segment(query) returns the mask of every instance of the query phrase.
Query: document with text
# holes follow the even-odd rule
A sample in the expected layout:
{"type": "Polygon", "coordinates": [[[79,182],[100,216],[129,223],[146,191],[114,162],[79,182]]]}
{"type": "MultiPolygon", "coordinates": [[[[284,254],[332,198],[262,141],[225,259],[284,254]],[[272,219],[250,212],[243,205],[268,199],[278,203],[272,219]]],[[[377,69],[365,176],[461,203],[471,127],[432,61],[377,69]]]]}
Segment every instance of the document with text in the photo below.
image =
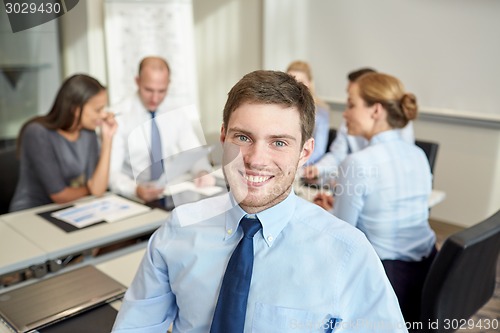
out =
{"type": "Polygon", "coordinates": [[[53,217],[68,223],[78,228],[82,228],[102,221],[109,222],[114,222],[120,220],[149,211],[151,208],[124,198],[116,196],[106,196],[106,197],[95,199],[88,202],[75,204],[75,206],[57,211],[51,214],[53,217]]]}

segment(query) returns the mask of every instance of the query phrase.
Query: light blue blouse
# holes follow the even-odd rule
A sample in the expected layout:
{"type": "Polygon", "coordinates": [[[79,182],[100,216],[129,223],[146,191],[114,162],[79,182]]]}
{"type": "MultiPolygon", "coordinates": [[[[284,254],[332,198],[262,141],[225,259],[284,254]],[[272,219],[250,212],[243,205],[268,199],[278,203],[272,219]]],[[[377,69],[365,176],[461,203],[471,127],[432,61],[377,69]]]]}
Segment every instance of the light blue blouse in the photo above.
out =
{"type": "MultiPolygon", "coordinates": [[[[254,236],[255,259],[245,322],[245,332],[330,332],[330,328],[343,332],[406,332],[398,302],[377,255],[362,233],[348,224],[339,220],[318,206],[304,200],[291,193],[285,200],[271,208],[256,214],[264,227],[254,236]]],[[[243,235],[238,223],[246,213],[236,204],[230,193],[225,195],[177,207],[172,216],[151,238],[145,255],[134,280],[126,294],[114,327],[114,332],[165,332],[172,322],[174,332],[208,332],[210,327],[222,279],[228,260],[243,235]]]]}
{"type": "MultiPolygon", "coordinates": [[[[338,172],[338,168],[345,158],[350,154],[361,150],[368,146],[369,142],[364,138],[360,136],[353,136],[348,134],[348,130],[345,121],[342,121],[337,131],[336,137],[331,144],[327,153],[315,164],[320,174],[324,176],[329,176],[330,178],[334,178],[338,172]]],[[[401,135],[402,139],[406,142],[413,144],[415,140],[412,120],[404,128],[393,130],[401,135]]]]}
{"type": "Polygon", "coordinates": [[[427,159],[424,152],[418,147],[404,141],[396,130],[383,132],[373,137],[368,147],[355,153],[349,155],[339,168],[333,213],[337,217],[355,226],[363,231],[381,259],[395,259],[409,261],[419,261],[430,253],[435,243],[435,235],[428,223],[428,198],[432,189],[432,177],[427,159]]]}
{"type": "Polygon", "coordinates": [[[326,152],[328,148],[327,146],[328,144],[330,116],[329,110],[323,107],[317,105],[316,107],[315,126],[314,130],[313,135],[315,142],[315,146],[313,152],[310,157],[306,164],[307,165],[313,164],[318,162],[322,158],[326,152]]]}

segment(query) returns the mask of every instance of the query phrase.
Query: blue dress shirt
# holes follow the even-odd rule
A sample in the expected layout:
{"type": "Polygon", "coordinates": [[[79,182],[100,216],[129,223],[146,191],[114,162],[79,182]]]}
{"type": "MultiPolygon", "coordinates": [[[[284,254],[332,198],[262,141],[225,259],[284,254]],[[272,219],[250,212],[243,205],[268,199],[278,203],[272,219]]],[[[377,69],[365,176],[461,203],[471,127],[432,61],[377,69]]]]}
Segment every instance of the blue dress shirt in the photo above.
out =
{"type": "Polygon", "coordinates": [[[435,243],[435,235],[428,223],[428,198],[432,189],[432,177],[425,153],[418,147],[403,140],[399,132],[395,130],[381,132],[372,138],[367,148],[349,155],[339,168],[333,213],[337,217],[355,226],[363,231],[379,256],[383,260],[392,260],[419,261],[430,253],[435,243]]]}
{"type": "MultiPolygon", "coordinates": [[[[328,325],[337,324],[333,331],[366,332],[407,332],[399,305],[378,257],[364,235],[360,231],[317,206],[298,197],[292,192],[283,202],[256,214],[263,226],[254,237],[255,258],[246,314],[245,332],[330,332],[328,325]]],[[[164,333],[172,322],[174,332],[205,333],[209,331],[226,265],[242,236],[238,223],[246,213],[234,202],[233,195],[229,194],[177,207],[170,218],[150,239],[146,253],[134,280],[127,292],[114,326],[114,332],[164,333]]]]}
{"type": "Polygon", "coordinates": [[[321,106],[316,105],[315,126],[314,130],[313,135],[315,142],[314,150],[307,162],[306,165],[317,163],[325,154],[328,148],[327,146],[328,144],[330,116],[329,110],[321,106]]]}

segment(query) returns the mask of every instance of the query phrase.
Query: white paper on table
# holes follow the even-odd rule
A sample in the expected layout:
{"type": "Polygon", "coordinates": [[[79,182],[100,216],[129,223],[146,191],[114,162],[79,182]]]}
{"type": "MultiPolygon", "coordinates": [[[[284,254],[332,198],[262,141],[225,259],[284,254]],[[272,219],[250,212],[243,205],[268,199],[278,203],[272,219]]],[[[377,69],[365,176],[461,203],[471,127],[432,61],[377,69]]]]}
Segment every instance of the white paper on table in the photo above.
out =
{"type": "Polygon", "coordinates": [[[75,204],[75,206],[52,213],[51,216],[68,223],[78,228],[81,228],[102,221],[113,222],[149,211],[150,208],[141,204],[132,201],[127,199],[115,196],[109,196],[98,199],[95,199],[89,202],[75,204]]]}
{"type": "Polygon", "coordinates": [[[216,186],[197,187],[193,182],[187,181],[178,184],[167,186],[164,191],[164,195],[174,195],[183,192],[187,191],[191,191],[207,196],[212,196],[222,191],[223,189],[222,187],[216,186]]]}

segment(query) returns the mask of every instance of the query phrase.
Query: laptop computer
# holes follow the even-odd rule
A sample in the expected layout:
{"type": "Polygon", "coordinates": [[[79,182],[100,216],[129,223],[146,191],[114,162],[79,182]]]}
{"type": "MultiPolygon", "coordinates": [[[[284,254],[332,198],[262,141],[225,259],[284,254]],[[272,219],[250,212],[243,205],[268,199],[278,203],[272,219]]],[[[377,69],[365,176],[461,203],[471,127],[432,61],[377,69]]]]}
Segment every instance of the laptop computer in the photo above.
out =
{"type": "Polygon", "coordinates": [[[123,296],[127,288],[93,266],[85,266],[80,268],[45,279],[38,282],[5,292],[0,294],[0,319],[5,323],[15,332],[22,333],[29,332],[49,325],[104,303],[113,301],[123,296]]]}

